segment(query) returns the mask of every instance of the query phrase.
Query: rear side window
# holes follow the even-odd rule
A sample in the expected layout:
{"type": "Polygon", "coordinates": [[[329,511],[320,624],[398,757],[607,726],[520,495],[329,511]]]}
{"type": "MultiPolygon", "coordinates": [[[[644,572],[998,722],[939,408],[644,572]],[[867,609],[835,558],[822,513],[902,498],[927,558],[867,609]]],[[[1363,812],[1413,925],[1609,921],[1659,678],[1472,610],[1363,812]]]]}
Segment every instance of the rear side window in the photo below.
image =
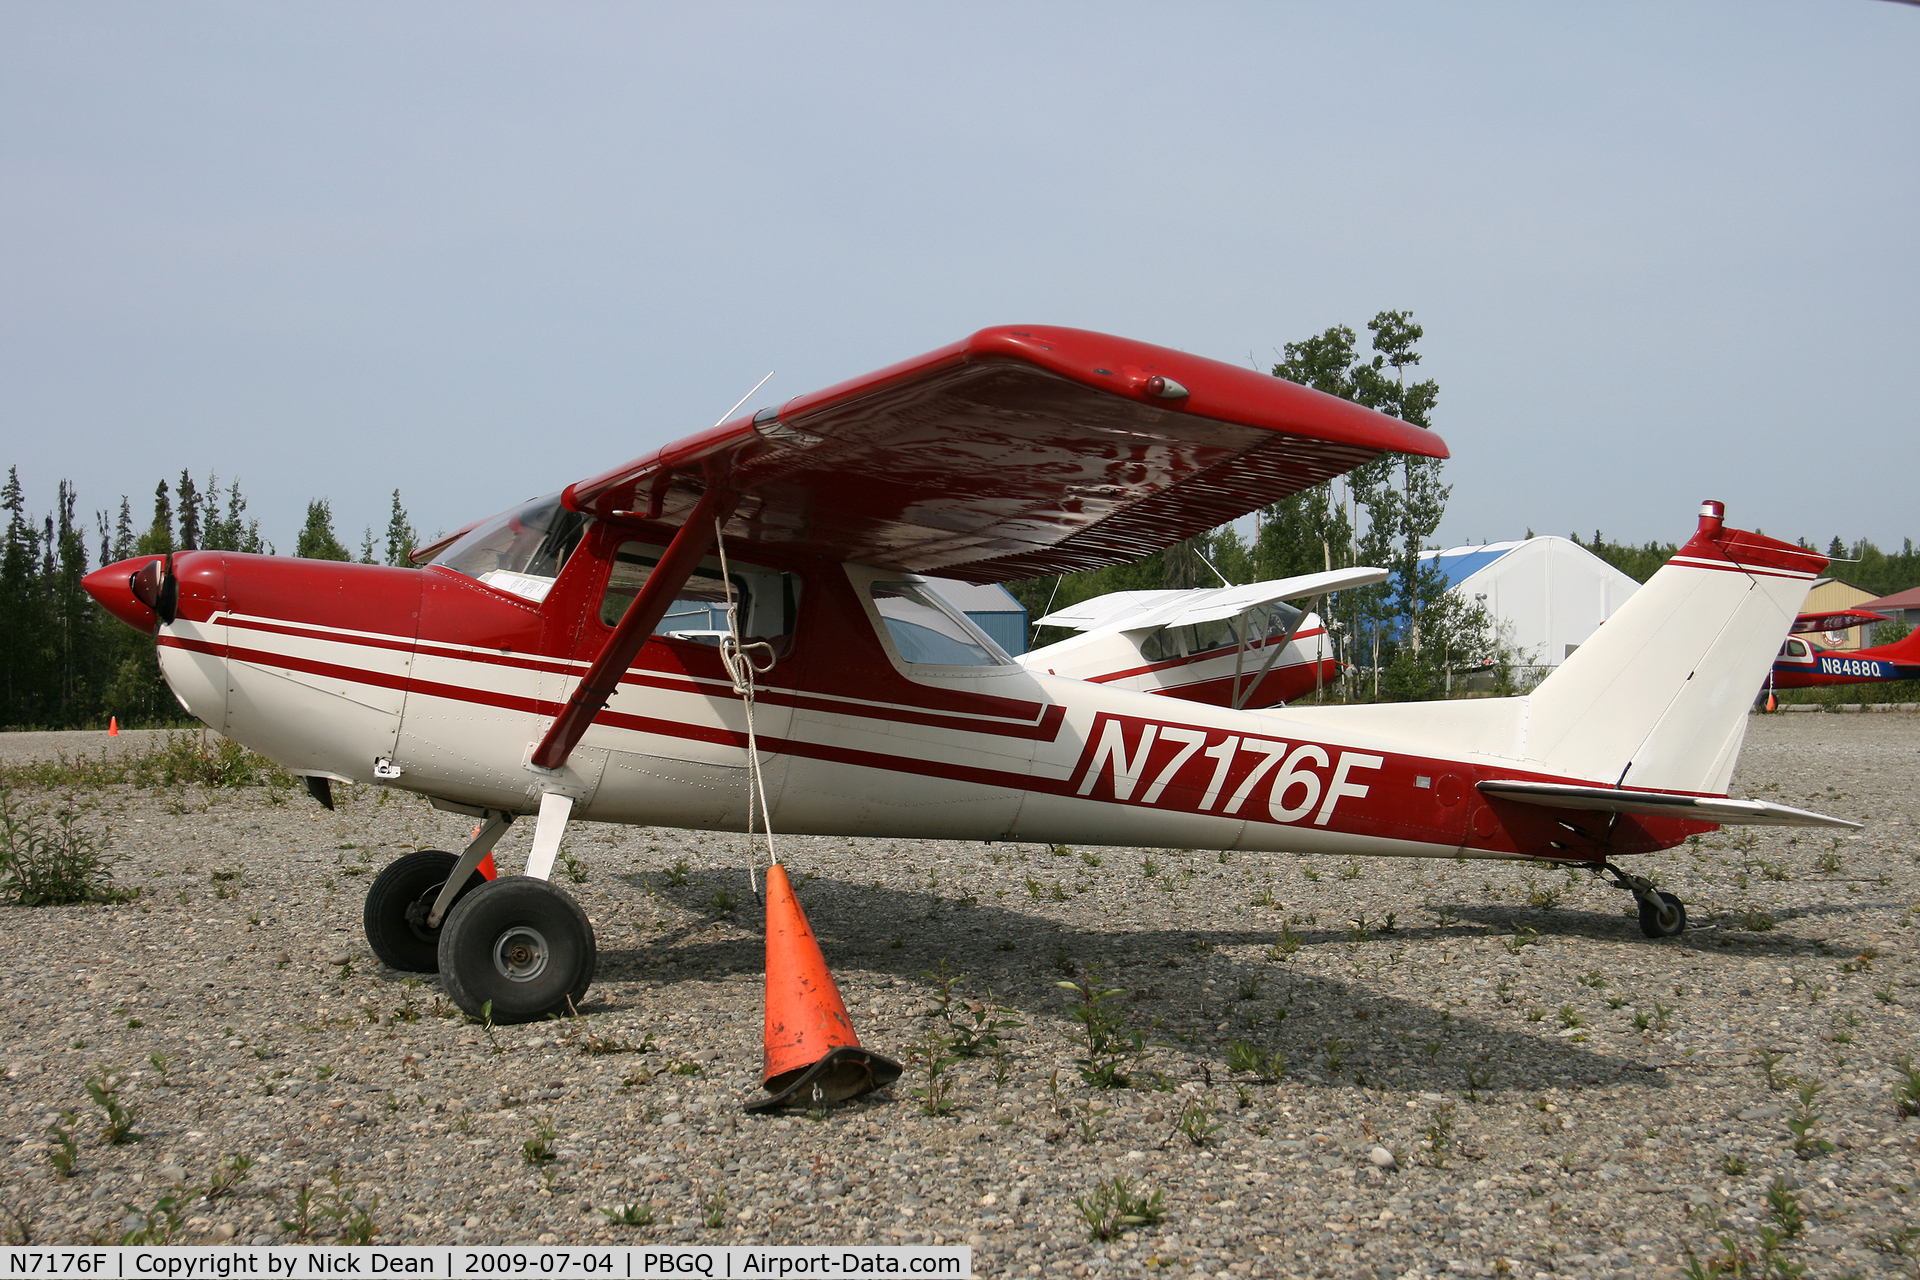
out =
{"type": "MultiPolygon", "coordinates": [[[[802,581],[793,573],[728,557],[728,571],[742,639],[775,642],[776,653],[783,653],[795,630],[802,581]]],[[[655,635],[716,645],[729,630],[727,611],[727,582],[722,580],[719,559],[710,557],[700,563],[654,630],[655,635]]],[[[611,628],[624,616],[662,556],[664,549],[657,545],[630,540],[619,545],[599,609],[600,621],[611,628]]]]}
{"type": "Polygon", "coordinates": [[[868,588],[895,648],[904,661],[917,664],[959,666],[989,666],[1010,665],[1013,661],[969,620],[920,583],[904,581],[874,581],[868,588]]]}

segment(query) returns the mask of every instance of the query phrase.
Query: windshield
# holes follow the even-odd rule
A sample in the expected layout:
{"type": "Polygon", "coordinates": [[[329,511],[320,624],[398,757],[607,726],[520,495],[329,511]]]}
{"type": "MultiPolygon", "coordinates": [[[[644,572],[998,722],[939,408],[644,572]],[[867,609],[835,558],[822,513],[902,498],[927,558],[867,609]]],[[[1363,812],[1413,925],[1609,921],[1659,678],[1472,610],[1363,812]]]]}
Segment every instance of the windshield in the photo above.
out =
{"type": "Polygon", "coordinates": [[[538,498],[480,524],[441,553],[431,563],[467,575],[494,588],[537,602],[544,599],[574,548],[579,544],[588,522],[587,516],[562,508],[558,493],[538,498]]]}
{"type": "Polygon", "coordinates": [[[967,619],[949,608],[937,595],[919,583],[903,581],[873,581],[869,591],[902,661],[931,665],[990,666],[1012,663],[997,645],[967,619]]]}

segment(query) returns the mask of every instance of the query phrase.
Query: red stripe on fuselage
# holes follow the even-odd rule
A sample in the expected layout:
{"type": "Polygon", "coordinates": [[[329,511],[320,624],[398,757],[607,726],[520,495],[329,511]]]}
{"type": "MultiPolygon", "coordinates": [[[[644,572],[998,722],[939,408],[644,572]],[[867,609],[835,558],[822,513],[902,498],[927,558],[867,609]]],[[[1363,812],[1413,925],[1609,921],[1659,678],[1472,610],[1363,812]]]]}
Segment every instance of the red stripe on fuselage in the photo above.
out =
{"type": "MultiPolygon", "coordinates": [[[[1165,671],[1206,661],[1221,659],[1234,652],[1234,645],[1224,648],[1096,676],[1084,677],[1091,683],[1108,683],[1125,678],[1165,671]]],[[[1280,638],[1276,637],[1248,647],[1248,654],[1260,652],[1280,642],[1280,638]]],[[[1325,634],[1323,628],[1297,633],[1288,643],[1325,634]]]]}
{"type": "MultiPolygon", "coordinates": [[[[1030,703],[1038,713],[1026,723],[999,717],[975,719],[910,708],[863,702],[845,702],[772,687],[756,691],[757,701],[772,705],[1021,740],[1053,741],[1064,723],[1065,707],[1030,703]]],[[[544,715],[555,715],[563,704],[410,677],[392,676],[357,668],[258,649],[218,645],[168,636],[160,642],[250,663],[544,715]]],[[[739,701],[727,682],[657,671],[631,670],[622,676],[621,685],[739,701]]],[[[558,660],[479,652],[457,652],[420,644],[415,651],[458,661],[471,661],[549,674],[577,674],[582,664],[558,660]]],[[[229,629],[240,628],[336,643],[403,651],[412,647],[388,637],[347,636],[287,625],[228,619],[229,629]]],[[[639,718],[607,712],[598,717],[609,724],[639,718]]]]}

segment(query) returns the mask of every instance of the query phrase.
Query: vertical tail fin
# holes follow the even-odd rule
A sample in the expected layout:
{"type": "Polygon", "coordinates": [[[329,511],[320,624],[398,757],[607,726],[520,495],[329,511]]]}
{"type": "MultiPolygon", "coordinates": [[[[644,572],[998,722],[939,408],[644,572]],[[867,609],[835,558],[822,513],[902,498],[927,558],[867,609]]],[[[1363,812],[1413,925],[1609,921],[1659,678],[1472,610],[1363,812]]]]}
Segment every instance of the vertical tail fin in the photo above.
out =
{"type": "Polygon", "coordinates": [[[1877,655],[1903,662],[1920,661],[1920,628],[1917,628],[1902,639],[1883,646],[1875,646],[1874,651],[1877,655]]]}
{"type": "Polygon", "coordinates": [[[1804,548],[1724,526],[1722,503],[1703,502],[1696,535],[1528,697],[1528,755],[1555,773],[1613,785],[1690,792],[1724,793],[1745,733],[1748,709],[1825,558],[1804,548]]]}

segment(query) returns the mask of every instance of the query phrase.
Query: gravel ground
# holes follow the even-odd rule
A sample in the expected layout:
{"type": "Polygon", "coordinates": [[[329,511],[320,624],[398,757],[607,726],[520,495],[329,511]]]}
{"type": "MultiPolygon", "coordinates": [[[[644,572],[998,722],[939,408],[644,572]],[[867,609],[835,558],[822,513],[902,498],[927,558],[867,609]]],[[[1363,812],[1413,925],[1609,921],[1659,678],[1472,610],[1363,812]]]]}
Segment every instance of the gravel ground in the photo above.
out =
{"type": "MultiPolygon", "coordinates": [[[[1677,942],[1641,939],[1626,895],[1551,867],[1449,862],[1311,862],[1300,857],[905,841],[789,840],[787,858],[866,1045],[903,1058],[943,1021],[930,971],[949,961],[960,999],[1005,1006],[1004,1050],[953,1064],[950,1114],[925,1115],[917,1067],[888,1092],[817,1115],[744,1116],[760,1067],[761,945],[740,836],[576,825],[565,847],[603,951],[584,1020],[488,1031],[456,1016],[433,984],[379,969],[359,932],[369,877],[400,851],[458,847],[471,826],[400,794],[345,787],[332,814],[297,791],[110,788],[83,794],[84,823],[107,826],[134,904],[8,909],[3,1150],[7,1233],[49,1243],[119,1238],[180,1181],[202,1185],[232,1152],[255,1161],[232,1195],[189,1203],[178,1240],[286,1242],[302,1184],[329,1239],[357,1205],[381,1242],[973,1243],[978,1274],[1130,1274],[1652,1276],[1679,1274],[1686,1253],[1762,1252],[1769,1183],[1782,1176],[1805,1221],[1781,1255],[1817,1276],[1914,1276],[1898,1233],[1913,1224],[1919,1123],[1898,1114],[1899,1059],[1915,1051],[1920,903],[1920,716],[1762,716],[1753,724],[1735,791],[1868,821],[1853,835],[1724,832],[1635,864],[1687,899],[1695,928],[1677,942]],[[1093,972],[1146,1043],[1117,1064],[1133,1088],[1090,1088],[1064,982],[1093,972]],[[1114,1175],[1164,1197],[1160,1223],[1092,1243],[1074,1202],[1114,1175]],[[110,1145],[85,1084],[103,1066],[120,1069],[139,1140],[110,1145]],[[78,1113],[73,1176],[56,1177],[48,1123],[78,1113]],[[1235,1040],[1285,1060],[1277,1082],[1228,1065],[1235,1040]],[[600,1210],[629,1203],[651,1211],[655,1226],[614,1226],[600,1210]],[[1787,1125],[1815,1112],[1804,1159],[1787,1125]],[[1794,1081],[1825,1086],[1804,1109],[1794,1081]]],[[[0,758],[51,750],[60,734],[0,736],[0,758]]],[[[532,835],[529,821],[503,841],[502,866],[516,869],[532,835]]]]}

